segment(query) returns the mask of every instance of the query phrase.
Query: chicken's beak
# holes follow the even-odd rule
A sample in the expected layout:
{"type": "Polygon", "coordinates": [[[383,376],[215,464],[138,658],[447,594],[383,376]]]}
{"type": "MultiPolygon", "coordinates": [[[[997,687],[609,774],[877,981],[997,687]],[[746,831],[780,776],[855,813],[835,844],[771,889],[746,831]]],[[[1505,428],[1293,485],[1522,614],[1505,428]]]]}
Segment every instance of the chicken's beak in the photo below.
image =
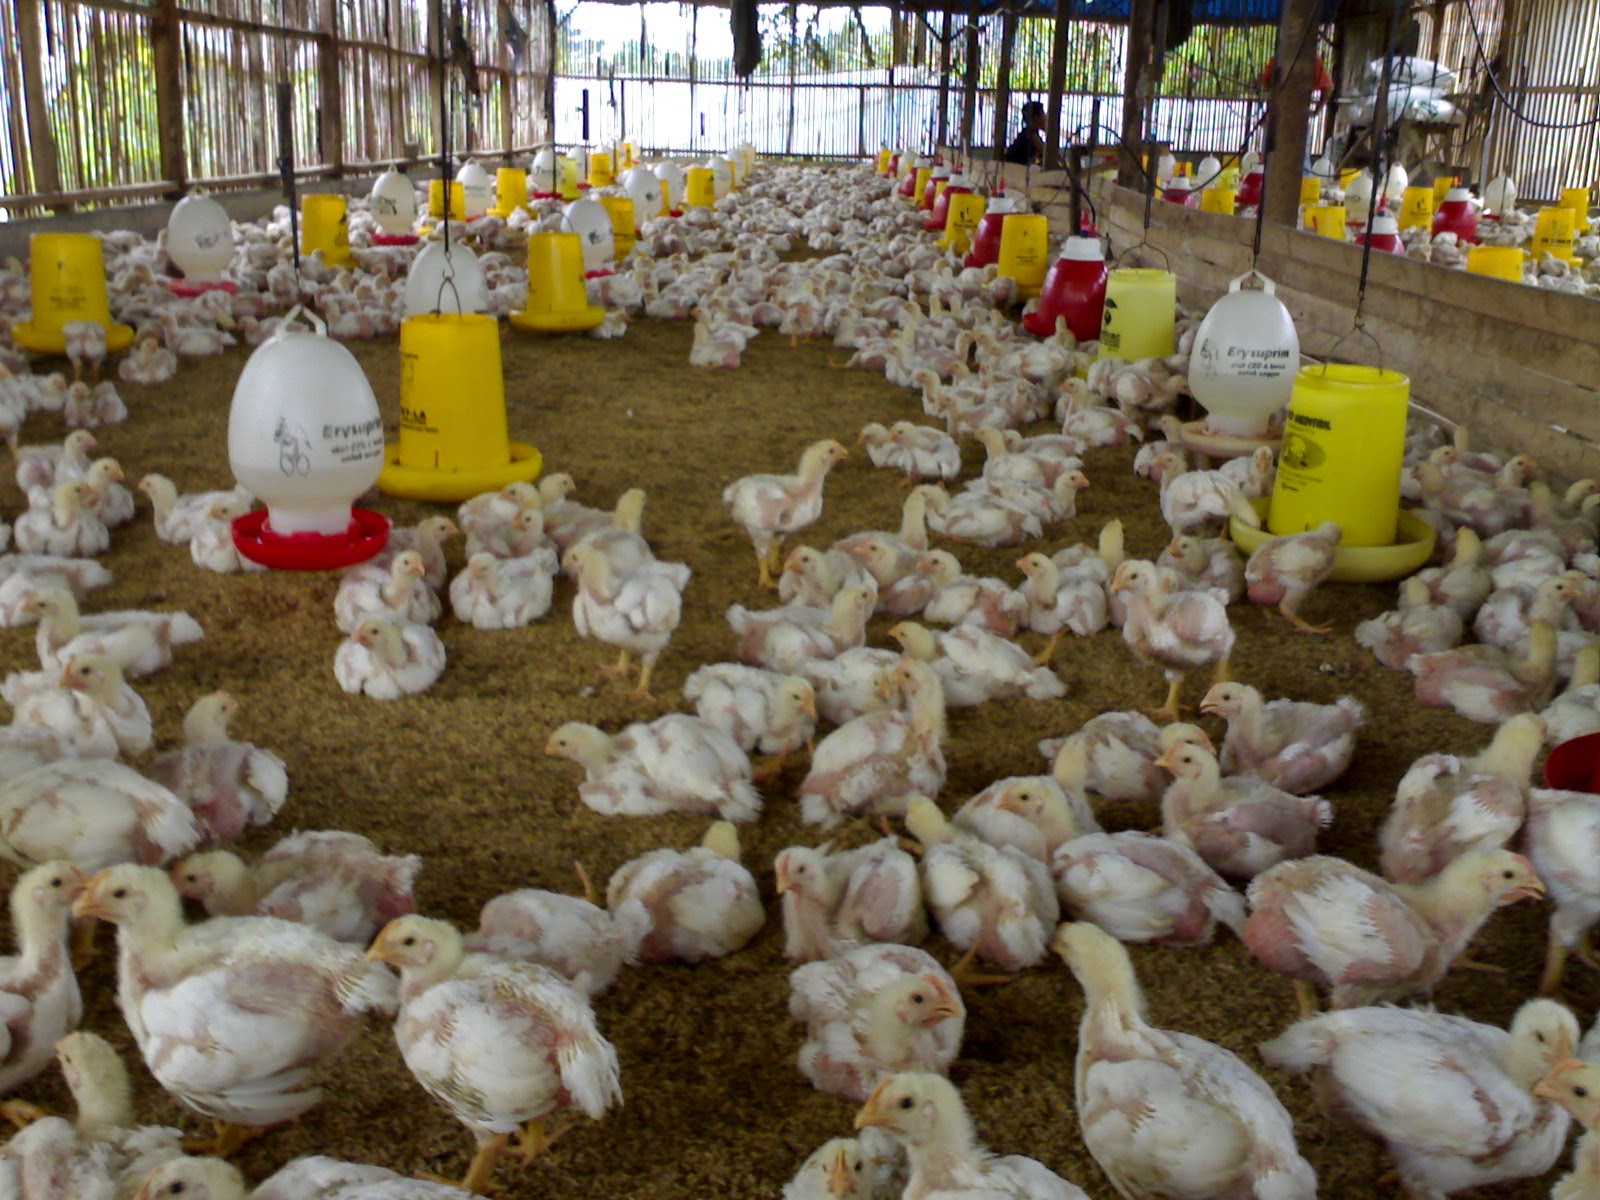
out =
{"type": "Polygon", "coordinates": [[[1559,1082],[1571,1072],[1583,1069],[1587,1064],[1578,1059],[1567,1058],[1549,1071],[1535,1086],[1533,1090],[1534,1095],[1545,1099],[1558,1100],[1564,1095],[1559,1082]]]}
{"type": "Polygon", "coordinates": [[[1545,886],[1539,878],[1531,863],[1522,856],[1518,856],[1524,864],[1529,876],[1528,880],[1515,889],[1510,898],[1511,900],[1532,899],[1541,899],[1545,894],[1545,886]]]}
{"type": "Polygon", "coordinates": [[[1115,593],[1127,590],[1130,585],[1127,580],[1127,564],[1121,564],[1114,575],[1109,589],[1115,593]]]}
{"type": "Polygon", "coordinates": [[[828,1176],[828,1189],[831,1194],[838,1197],[847,1197],[854,1191],[855,1183],[854,1175],[849,1166],[847,1153],[841,1149],[836,1155],[828,1176]]]}
{"type": "Polygon", "coordinates": [[[1181,554],[1181,548],[1178,536],[1174,537],[1169,543],[1166,548],[1166,552],[1175,556],[1181,554]]]}
{"type": "Polygon", "coordinates": [[[1176,752],[1179,747],[1173,747],[1154,760],[1154,765],[1171,773],[1176,773],[1176,752]]]}
{"type": "Polygon", "coordinates": [[[776,894],[781,896],[790,890],[791,884],[788,874],[786,863],[779,862],[775,868],[775,888],[776,894]]]}
{"type": "Polygon", "coordinates": [[[879,700],[888,701],[892,696],[894,689],[894,680],[891,672],[881,672],[876,679],[874,686],[874,694],[879,700]]]}
{"type": "Polygon", "coordinates": [[[543,753],[548,756],[561,756],[556,737],[553,734],[547,741],[544,746],[543,753]]]}
{"type": "Polygon", "coordinates": [[[445,519],[441,527],[444,536],[456,536],[461,532],[454,522],[445,519]]]}
{"type": "Polygon", "coordinates": [[[31,614],[40,612],[41,606],[40,598],[34,595],[30,595],[23,600],[19,607],[21,612],[31,614]]]}
{"type": "Polygon", "coordinates": [[[151,1188],[151,1181],[154,1175],[153,1171],[151,1175],[145,1180],[134,1195],[133,1200],[154,1200],[154,1194],[151,1188]]]}
{"type": "Polygon", "coordinates": [[[892,1127],[892,1114],[879,1108],[879,1099],[887,1084],[886,1079],[876,1087],[855,1117],[853,1124],[854,1129],[859,1130],[871,1127],[892,1127]]]}
{"type": "Polygon", "coordinates": [[[925,1026],[930,1027],[944,1020],[961,1017],[962,1012],[953,999],[944,998],[937,1001],[925,1011],[923,1022],[925,1026]]]}
{"type": "Polygon", "coordinates": [[[805,715],[813,720],[817,719],[817,714],[814,693],[808,693],[803,696],[801,704],[801,710],[805,715]]]}
{"type": "Polygon", "coordinates": [[[1222,706],[1217,687],[1213,686],[1202,699],[1200,706],[1200,713],[1214,715],[1221,715],[1222,706]]]}
{"type": "Polygon", "coordinates": [[[60,687],[67,688],[73,688],[77,686],[77,681],[70,664],[62,668],[58,683],[60,687]]]}
{"type": "Polygon", "coordinates": [[[1559,1032],[1557,1044],[1553,1047],[1553,1056],[1560,1060],[1571,1060],[1575,1050],[1570,1032],[1564,1029],[1559,1032]]]}
{"type": "Polygon", "coordinates": [[[72,905],[72,914],[78,918],[100,919],[110,921],[114,915],[100,898],[95,879],[89,879],[75,898],[72,905]]]}
{"type": "Polygon", "coordinates": [[[89,885],[90,879],[88,875],[75,866],[69,864],[65,873],[67,893],[75,900],[82,895],[89,885]]]}
{"type": "Polygon", "coordinates": [[[365,960],[369,962],[389,962],[390,947],[388,939],[389,930],[387,926],[379,932],[364,956],[365,960]]]}

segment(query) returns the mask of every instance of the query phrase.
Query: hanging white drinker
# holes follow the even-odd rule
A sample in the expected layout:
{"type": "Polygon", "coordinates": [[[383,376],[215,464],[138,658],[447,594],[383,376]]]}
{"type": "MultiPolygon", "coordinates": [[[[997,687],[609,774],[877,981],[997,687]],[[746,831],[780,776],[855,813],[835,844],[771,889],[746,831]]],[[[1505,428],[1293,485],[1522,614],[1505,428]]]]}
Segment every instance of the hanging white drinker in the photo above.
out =
{"type": "Polygon", "coordinates": [[[407,278],[405,293],[405,316],[410,317],[434,313],[486,313],[490,307],[485,273],[474,252],[458,240],[452,239],[447,250],[443,240],[433,240],[415,257],[407,278]]]}
{"type": "Polygon", "coordinates": [[[562,222],[562,231],[579,234],[582,247],[585,271],[590,273],[604,270],[614,258],[614,234],[610,214],[595,200],[580,198],[567,205],[562,222]]]}
{"type": "Polygon", "coordinates": [[[1298,334],[1287,308],[1276,298],[1274,282],[1253,270],[1231,280],[1228,292],[1214,304],[1196,331],[1189,369],[1189,386],[1197,401],[1208,411],[1207,431],[1248,438],[1266,435],[1272,417],[1288,403],[1299,364],[1298,334]],[[1241,286],[1252,278],[1260,284],[1259,289],[1241,286]]]}
{"type": "Polygon", "coordinates": [[[232,261],[234,245],[231,221],[227,213],[214,198],[194,193],[179,201],[170,215],[167,227],[167,253],[190,284],[221,283],[222,273],[232,261]]]}

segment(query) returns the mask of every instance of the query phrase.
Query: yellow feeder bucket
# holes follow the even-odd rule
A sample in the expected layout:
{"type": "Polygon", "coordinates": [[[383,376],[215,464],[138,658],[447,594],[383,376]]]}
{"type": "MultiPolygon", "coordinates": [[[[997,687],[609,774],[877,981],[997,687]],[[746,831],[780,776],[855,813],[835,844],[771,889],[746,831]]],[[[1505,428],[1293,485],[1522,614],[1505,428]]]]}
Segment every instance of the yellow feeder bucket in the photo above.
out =
{"type": "Polygon", "coordinates": [[[686,173],[685,193],[685,204],[690,207],[712,207],[715,202],[714,174],[710,168],[702,167],[689,167],[686,173]]]}
{"type": "Polygon", "coordinates": [[[607,152],[597,151],[590,154],[588,180],[591,188],[600,188],[609,186],[615,181],[611,154],[607,152]]]}
{"type": "Polygon", "coordinates": [[[600,196],[599,201],[611,218],[614,246],[614,258],[618,263],[631,253],[637,241],[637,229],[633,199],[625,196],[600,196]]]}
{"type": "Polygon", "coordinates": [[[1572,209],[1560,207],[1546,207],[1538,211],[1531,249],[1532,256],[1536,259],[1545,253],[1569,262],[1574,261],[1573,247],[1576,225],[1576,215],[1572,209]]]}
{"type": "Polygon", "coordinates": [[[1466,270],[1471,273],[1516,283],[1520,283],[1523,278],[1524,254],[1517,247],[1479,246],[1469,247],[1466,270]]]}
{"type": "Polygon", "coordinates": [[[1171,271],[1148,268],[1118,268],[1109,273],[1101,328],[1099,357],[1131,361],[1172,355],[1176,348],[1176,277],[1171,271]]]}
{"type": "Polygon", "coordinates": [[[1234,215],[1238,191],[1234,188],[1219,185],[1203,188],[1200,195],[1200,211],[1229,215],[1234,215]]]}
{"type": "Polygon", "coordinates": [[[526,171],[520,168],[499,168],[496,175],[496,204],[488,210],[491,215],[507,219],[518,209],[526,206],[528,200],[526,171]]]}
{"type": "MultiPolygon", "coordinates": [[[[445,215],[445,192],[444,180],[429,180],[428,197],[428,215],[435,220],[443,219],[445,215]]],[[[458,182],[451,182],[448,191],[450,207],[449,216],[452,220],[464,220],[465,206],[464,186],[458,182]]]]}
{"type": "Polygon", "coordinates": [[[524,310],[509,315],[509,322],[520,331],[543,333],[582,332],[597,327],[605,318],[604,310],[589,304],[585,287],[581,237],[576,233],[543,232],[530,235],[528,247],[528,294],[524,310]]]}
{"type": "Polygon", "coordinates": [[[1268,515],[1268,528],[1276,536],[1305,532],[1328,520],[1337,521],[1343,531],[1342,545],[1353,547],[1391,546],[1396,540],[1409,387],[1409,377],[1397,372],[1363,365],[1327,364],[1302,368],[1295,380],[1285,424],[1277,478],[1268,515]]]}
{"type": "Polygon", "coordinates": [[[1432,183],[1435,209],[1443,202],[1449,190],[1457,186],[1456,177],[1447,175],[1435,179],[1432,183]]]}
{"type": "Polygon", "coordinates": [[[1306,206],[1319,205],[1321,197],[1321,180],[1315,175],[1304,175],[1302,179],[1300,190],[1300,204],[1306,206]]]}
{"type": "Polygon", "coordinates": [[[574,200],[582,193],[578,185],[578,166],[576,160],[570,156],[560,155],[557,161],[558,170],[557,191],[562,199],[568,201],[574,200]]]}
{"type": "Polygon", "coordinates": [[[1016,280],[1020,297],[1031,299],[1039,296],[1048,266],[1048,219],[1041,214],[1014,213],[1006,216],[1002,223],[997,272],[1001,276],[1016,280]]]}
{"type": "Polygon", "coordinates": [[[629,141],[621,142],[622,164],[625,169],[631,169],[637,166],[639,161],[635,144],[629,141]]]}
{"type": "Polygon", "coordinates": [[[16,343],[29,352],[59,354],[65,352],[64,324],[81,320],[98,323],[106,329],[107,352],[116,353],[130,348],[134,334],[133,328],[113,322],[110,312],[101,240],[89,234],[33,234],[30,240],[31,321],[16,325],[11,332],[16,343]]]}
{"type": "Polygon", "coordinates": [[[963,255],[970,249],[972,239],[986,209],[986,198],[974,193],[956,193],[950,197],[944,235],[936,242],[939,247],[963,255]]]}
{"type": "Polygon", "coordinates": [[[875,169],[877,174],[882,175],[886,175],[889,173],[892,156],[891,152],[886,149],[882,149],[877,153],[875,161],[875,169]]]}
{"type": "Polygon", "coordinates": [[[658,182],[661,195],[661,202],[660,211],[656,215],[660,217],[668,217],[672,215],[672,201],[670,180],[658,177],[658,182]]]}
{"type": "Polygon", "coordinates": [[[932,167],[919,167],[915,171],[913,192],[910,197],[913,208],[921,208],[921,199],[932,171],[932,167]]]}
{"type": "Polygon", "coordinates": [[[1584,234],[1590,227],[1588,212],[1591,198],[1589,188],[1580,187],[1563,189],[1558,207],[1573,211],[1575,215],[1575,232],[1584,234]]]}
{"type": "Polygon", "coordinates": [[[401,324],[400,428],[398,441],[387,446],[378,488],[389,494],[416,500],[457,501],[519,481],[533,481],[540,474],[543,459],[533,446],[508,440],[498,322],[483,314],[433,314],[411,317],[401,324]]]}
{"type": "Polygon", "coordinates": [[[348,236],[348,202],[345,196],[331,194],[308,194],[303,198],[301,217],[301,235],[300,254],[307,255],[320,250],[326,263],[331,266],[346,265],[352,262],[348,236]]]}
{"type": "Polygon", "coordinates": [[[1399,217],[1399,227],[1402,231],[1413,228],[1431,228],[1434,212],[1434,195],[1432,187],[1407,187],[1403,194],[1399,217]]]}
{"type": "Polygon", "coordinates": [[[1347,212],[1344,205],[1320,205],[1307,208],[1305,214],[1306,230],[1334,240],[1345,241],[1347,233],[1347,212]]]}

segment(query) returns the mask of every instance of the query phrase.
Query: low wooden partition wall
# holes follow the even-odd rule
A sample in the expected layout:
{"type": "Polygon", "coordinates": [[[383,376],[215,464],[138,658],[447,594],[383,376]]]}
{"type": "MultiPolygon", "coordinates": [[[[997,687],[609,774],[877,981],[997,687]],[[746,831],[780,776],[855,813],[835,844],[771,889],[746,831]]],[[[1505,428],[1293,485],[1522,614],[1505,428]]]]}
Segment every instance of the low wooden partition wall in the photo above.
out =
{"type": "MultiPolygon", "coordinates": [[[[1377,340],[1348,336],[1338,348],[1338,358],[1390,367],[1411,377],[1414,402],[1453,422],[1465,423],[1487,444],[1535,455],[1551,472],[1572,478],[1600,476],[1600,300],[1548,291],[1384,254],[1372,256],[1363,313],[1365,330],[1377,340]]],[[[1229,280],[1251,268],[1252,221],[1193,210],[1156,200],[1146,235],[1143,194],[1098,179],[1091,192],[1100,229],[1125,265],[1161,265],[1161,251],[1179,277],[1180,301],[1201,311],[1226,290],[1229,280]]],[[[1361,248],[1271,224],[1264,227],[1258,269],[1271,278],[1296,321],[1304,353],[1323,358],[1352,330],[1361,266],[1361,248]]],[[[1008,189],[1025,189],[1061,236],[1069,230],[1067,195],[1061,176],[1006,167],[1008,189]]]]}

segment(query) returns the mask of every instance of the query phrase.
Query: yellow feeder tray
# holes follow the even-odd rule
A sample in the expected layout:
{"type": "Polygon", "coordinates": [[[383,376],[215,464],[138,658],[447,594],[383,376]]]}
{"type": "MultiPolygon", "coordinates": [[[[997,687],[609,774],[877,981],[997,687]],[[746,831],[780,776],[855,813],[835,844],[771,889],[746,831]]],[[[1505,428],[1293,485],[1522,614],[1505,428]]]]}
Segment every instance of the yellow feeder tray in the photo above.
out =
{"type": "Polygon", "coordinates": [[[34,234],[30,240],[31,321],[13,326],[12,335],[15,343],[31,353],[60,354],[65,352],[64,324],[76,321],[91,321],[105,326],[107,353],[118,353],[131,347],[135,331],[129,326],[116,323],[111,319],[101,241],[88,234],[34,234]]]}
{"type": "Polygon", "coordinates": [[[385,493],[416,500],[457,501],[519,481],[532,482],[542,471],[542,457],[533,446],[508,440],[498,323],[486,314],[434,314],[411,317],[401,325],[400,429],[398,442],[388,445],[377,486],[385,493]]]}
{"type": "Polygon", "coordinates": [[[588,303],[583,273],[582,244],[578,233],[544,232],[530,235],[528,246],[528,295],[524,310],[508,315],[513,327],[526,332],[549,333],[584,332],[598,327],[605,320],[605,311],[588,303]]]}
{"type": "Polygon", "coordinates": [[[499,168],[497,172],[496,193],[496,204],[488,210],[488,214],[502,218],[508,218],[518,209],[526,206],[528,201],[527,178],[525,170],[517,168],[499,168]]]}
{"type": "MultiPolygon", "coordinates": [[[[1330,579],[1335,582],[1386,582],[1406,577],[1421,569],[1431,558],[1435,547],[1436,530],[1410,511],[1402,509],[1398,515],[1395,543],[1389,546],[1339,547],[1330,579]]],[[[1265,528],[1252,529],[1232,517],[1229,528],[1230,536],[1239,550],[1247,556],[1276,536],[1265,528]]],[[[1270,496],[1250,501],[1265,525],[1270,504],[1270,496]]]]}

